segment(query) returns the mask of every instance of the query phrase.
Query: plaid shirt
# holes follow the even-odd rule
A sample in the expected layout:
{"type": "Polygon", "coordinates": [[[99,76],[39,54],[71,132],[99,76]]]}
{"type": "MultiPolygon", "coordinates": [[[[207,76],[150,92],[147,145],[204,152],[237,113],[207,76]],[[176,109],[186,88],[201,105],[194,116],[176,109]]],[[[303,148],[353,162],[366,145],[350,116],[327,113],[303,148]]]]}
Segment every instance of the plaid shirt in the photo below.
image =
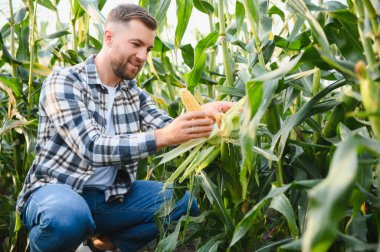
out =
{"type": "Polygon", "coordinates": [[[49,184],[66,184],[79,193],[81,193],[86,182],[94,172],[94,168],[98,167],[114,165],[118,166],[118,173],[113,186],[105,190],[105,197],[107,201],[115,199],[122,199],[131,183],[135,180],[138,160],[145,158],[156,150],[154,129],[161,128],[170,123],[173,119],[157,108],[147,93],[136,86],[136,81],[123,80],[118,86],[112,112],[116,136],[110,136],[105,134],[107,102],[108,91],[102,85],[94,63],[94,55],[88,58],[85,62],[72,67],[58,69],[48,76],[43,85],[40,96],[39,111],[38,142],[36,148],[36,157],[28,173],[22,190],[18,198],[17,210],[20,215],[27,199],[37,188],[49,184]]]}

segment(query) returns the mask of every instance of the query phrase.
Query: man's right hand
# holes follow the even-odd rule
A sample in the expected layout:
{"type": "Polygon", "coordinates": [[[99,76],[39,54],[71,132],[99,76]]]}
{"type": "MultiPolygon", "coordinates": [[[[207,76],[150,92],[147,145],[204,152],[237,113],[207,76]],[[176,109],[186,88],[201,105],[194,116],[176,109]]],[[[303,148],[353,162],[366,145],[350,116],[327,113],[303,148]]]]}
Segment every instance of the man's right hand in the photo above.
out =
{"type": "Polygon", "coordinates": [[[213,128],[214,121],[205,115],[207,114],[203,112],[193,111],[195,112],[189,112],[182,115],[173,120],[173,122],[164,128],[155,131],[156,143],[157,149],[172,145],[180,144],[196,138],[207,137],[209,136],[213,128]]]}

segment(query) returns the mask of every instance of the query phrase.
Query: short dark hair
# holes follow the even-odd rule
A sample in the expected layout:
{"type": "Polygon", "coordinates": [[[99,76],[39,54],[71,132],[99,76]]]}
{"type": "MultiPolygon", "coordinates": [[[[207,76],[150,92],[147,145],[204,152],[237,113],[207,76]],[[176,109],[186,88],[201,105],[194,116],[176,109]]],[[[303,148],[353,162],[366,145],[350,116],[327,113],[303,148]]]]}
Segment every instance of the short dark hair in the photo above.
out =
{"type": "Polygon", "coordinates": [[[116,7],[110,11],[107,18],[106,23],[111,22],[127,22],[135,19],[139,20],[145,24],[149,29],[153,30],[153,31],[157,29],[157,23],[155,19],[143,8],[137,5],[133,4],[121,4],[116,7]]]}

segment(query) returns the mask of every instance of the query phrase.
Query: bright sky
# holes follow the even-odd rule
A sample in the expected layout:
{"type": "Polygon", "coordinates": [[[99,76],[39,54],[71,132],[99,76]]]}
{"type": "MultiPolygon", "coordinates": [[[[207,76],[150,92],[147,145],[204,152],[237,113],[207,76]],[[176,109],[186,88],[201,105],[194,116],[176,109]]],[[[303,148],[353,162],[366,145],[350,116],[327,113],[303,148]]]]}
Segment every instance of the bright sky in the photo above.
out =
{"type": "MultiPolygon", "coordinates": [[[[192,14],[181,44],[191,43],[194,47],[196,43],[195,31],[198,31],[205,35],[209,34],[209,24],[208,15],[200,12],[195,8],[193,8],[192,14]]],[[[55,23],[56,17],[53,12],[39,5],[38,9],[37,21],[49,21],[48,33],[55,33],[55,23]]],[[[171,30],[167,30],[166,36],[171,35],[173,37],[167,40],[174,41],[174,34],[177,21],[176,10],[176,1],[172,0],[168,12],[167,17],[171,30]]],[[[61,0],[58,9],[63,11],[59,11],[61,22],[69,23],[70,13],[69,0],[61,0]]],[[[0,29],[5,24],[6,20],[9,16],[9,0],[0,0],[0,29]]],[[[102,10],[102,14],[106,17],[109,11],[113,8],[122,3],[126,3],[126,0],[108,0],[102,10]]],[[[11,0],[13,5],[14,12],[15,12],[24,6],[21,0],[11,0]]],[[[138,0],[130,0],[127,2],[138,4],[138,0]]],[[[337,0],[345,4],[346,0],[337,0]]],[[[317,3],[319,0],[313,0],[311,1],[317,3]]],[[[233,13],[233,10],[229,11],[233,13]]],[[[95,30],[91,31],[95,33],[95,30]]],[[[228,6],[231,7],[235,6],[228,6]]]]}
{"type": "MultiPolygon", "coordinates": [[[[192,13],[187,29],[182,40],[182,44],[191,43],[194,48],[197,42],[195,35],[197,31],[204,35],[210,34],[208,15],[200,12],[194,7],[192,13]]],[[[167,41],[173,42],[174,40],[175,29],[177,21],[176,8],[176,1],[172,0],[169,7],[167,17],[169,25],[169,29],[166,29],[164,33],[160,34],[160,37],[167,41]]],[[[38,13],[37,18],[37,22],[45,21],[49,23],[47,30],[48,34],[56,32],[55,27],[55,22],[56,18],[55,13],[39,5],[37,11],[38,13]]],[[[70,19],[70,6],[69,4],[71,0],[61,0],[58,9],[61,22],[67,23],[67,27],[70,19]]],[[[0,0],[0,28],[5,24],[6,20],[10,16],[9,11],[9,0],[0,0]]],[[[138,4],[138,0],[108,0],[101,12],[105,18],[109,11],[119,4],[128,2],[131,3],[138,4]]],[[[11,0],[13,5],[14,12],[25,6],[21,0],[11,0]]],[[[97,29],[90,27],[90,33],[96,37],[97,37],[97,29]]],[[[229,4],[229,12],[233,14],[234,4],[229,4]]],[[[337,0],[345,4],[347,0],[337,0]]],[[[272,0],[272,1],[281,3],[281,0],[272,0]]],[[[316,4],[320,0],[311,0],[316,4]]]]}
{"type": "MultiPolygon", "coordinates": [[[[194,47],[196,43],[194,36],[192,34],[197,30],[206,35],[209,33],[209,26],[208,15],[200,12],[195,8],[193,8],[192,15],[187,29],[184,35],[182,42],[183,44],[192,43],[194,47]]],[[[50,21],[50,22],[48,28],[48,33],[52,33],[55,32],[55,23],[51,21],[56,19],[55,14],[51,11],[39,5],[37,10],[39,13],[37,16],[37,21],[50,21]]],[[[172,30],[168,31],[172,36],[171,41],[174,41],[174,34],[177,21],[176,12],[176,1],[171,1],[171,3],[168,12],[167,18],[172,30]]],[[[65,22],[68,23],[70,18],[70,6],[68,0],[61,0],[58,9],[63,10],[59,12],[61,22],[65,22]]],[[[6,20],[9,16],[9,0],[0,0],[0,28],[5,24],[6,20]]],[[[102,10],[102,14],[106,17],[109,11],[113,8],[122,3],[126,3],[126,0],[108,0],[102,10]]],[[[24,6],[21,0],[11,0],[13,4],[14,13],[15,12],[24,6]]],[[[138,0],[130,0],[127,2],[131,3],[138,4],[138,0]]]]}

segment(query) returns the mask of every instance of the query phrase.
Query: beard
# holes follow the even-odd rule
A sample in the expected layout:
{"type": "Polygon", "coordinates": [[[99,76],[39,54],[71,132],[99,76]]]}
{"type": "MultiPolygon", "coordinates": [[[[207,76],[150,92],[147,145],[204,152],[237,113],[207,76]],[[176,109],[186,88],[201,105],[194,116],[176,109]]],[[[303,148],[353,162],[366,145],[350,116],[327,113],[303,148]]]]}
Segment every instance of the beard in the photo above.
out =
{"type": "Polygon", "coordinates": [[[134,79],[139,72],[143,66],[143,62],[135,57],[131,57],[126,60],[126,61],[114,59],[111,59],[111,66],[115,75],[121,79],[130,80],[134,79]]]}

